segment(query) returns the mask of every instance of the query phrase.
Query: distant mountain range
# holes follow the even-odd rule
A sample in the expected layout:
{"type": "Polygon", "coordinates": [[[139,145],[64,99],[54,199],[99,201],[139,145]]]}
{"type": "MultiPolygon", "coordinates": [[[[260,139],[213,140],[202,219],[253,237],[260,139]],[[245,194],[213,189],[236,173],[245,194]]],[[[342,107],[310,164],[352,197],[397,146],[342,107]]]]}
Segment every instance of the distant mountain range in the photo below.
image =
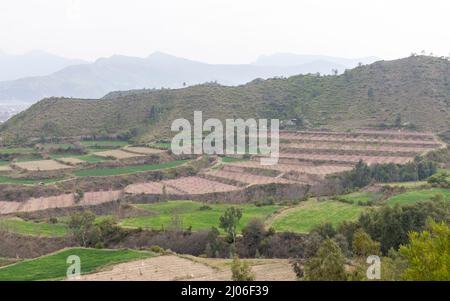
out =
{"type": "MultiPolygon", "coordinates": [[[[341,73],[346,69],[354,67],[360,62],[365,64],[373,62],[377,58],[349,59],[321,56],[312,56],[288,54],[278,54],[260,57],[257,61],[251,64],[230,65],[220,64],[209,64],[177,57],[159,52],[154,53],[146,58],[140,58],[116,55],[108,58],[101,58],[92,63],[87,63],[80,61],[71,61],[38,52],[23,56],[25,62],[33,57],[39,60],[50,69],[55,69],[57,64],[72,64],[48,75],[42,76],[31,76],[9,81],[0,81],[0,101],[16,101],[35,102],[46,97],[99,98],[112,91],[148,88],[177,88],[209,82],[216,82],[220,84],[232,86],[244,84],[257,78],[285,77],[300,74],[314,73],[331,74],[334,68],[341,73]]],[[[36,67],[30,74],[38,72],[36,67]]],[[[4,64],[0,58],[0,68],[4,64]]],[[[11,62],[5,66],[14,66],[11,62]]],[[[22,65],[16,62],[17,67],[22,65]]],[[[18,68],[17,74],[22,69],[18,68]]]]}
{"type": "Polygon", "coordinates": [[[0,81],[14,80],[25,77],[44,76],[60,70],[68,66],[88,63],[88,62],[76,59],[68,59],[41,51],[33,51],[20,55],[13,55],[0,51],[0,81]]]}

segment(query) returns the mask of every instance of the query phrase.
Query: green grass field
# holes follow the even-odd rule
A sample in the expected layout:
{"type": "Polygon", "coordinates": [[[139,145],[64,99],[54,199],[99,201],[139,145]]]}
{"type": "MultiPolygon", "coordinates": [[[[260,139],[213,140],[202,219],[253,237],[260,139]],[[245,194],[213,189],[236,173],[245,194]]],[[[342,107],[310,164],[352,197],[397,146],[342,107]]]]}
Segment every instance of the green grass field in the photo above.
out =
{"type": "Polygon", "coordinates": [[[328,222],[336,225],[345,220],[355,220],[365,210],[362,206],[347,204],[336,201],[327,201],[319,202],[315,200],[309,200],[293,208],[286,210],[279,215],[275,217],[271,225],[278,231],[285,231],[305,233],[309,232],[314,227],[323,223],[328,222]]]}
{"type": "Polygon", "coordinates": [[[229,163],[243,161],[247,160],[242,158],[228,157],[221,157],[221,161],[225,163],[229,163]]]}
{"type": "Polygon", "coordinates": [[[419,201],[425,201],[430,199],[437,194],[440,193],[443,195],[445,200],[450,201],[450,189],[436,188],[429,188],[431,189],[426,189],[411,191],[399,194],[392,197],[387,200],[385,204],[392,206],[396,204],[404,205],[411,204],[415,203],[419,201]]]}
{"type": "Polygon", "coordinates": [[[6,176],[0,176],[0,184],[9,184],[28,185],[36,185],[40,183],[47,184],[49,184],[57,182],[61,180],[61,178],[47,179],[24,179],[14,178],[6,176]]]}
{"type": "Polygon", "coordinates": [[[9,218],[7,219],[0,219],[0,230],[5,230],[17,233],[24,235],[36,236],[57,237],[66,236],[69,232],[68,227],[64,224],[53,224],[41,222],[38,223],[30,221],[25,221],[21,219],[17,218],[9,218]]]}
{"type": "Polygon", "coordinates": [[[26,154],[35,152],[35,150],[34,148],[30,148],[25,147],[21,148],[0,148],[0,154],[26,154]]]}
{"type": "Polygon", "coordinates": [[[417,181],[413,182],[398,182],[386,183],[387,186],[396,187],[414,188],[417,188],[422,186],[427,185],[427,181],[417,181]]]}
{"type": "MultiPolygon", "coordinates": [[[[166,228],[170,227],[173,217],[178,216],[181,221],[183,230],[191,226],[193,231],[202,230],[208,230],[213,226],[218,228],[220,216],[222,216],[225,210],[233,205],[227,204],[207,204],[212,208],[209,210],[199,210],[203,203],[190,201],[170,201],[162,203],[137,205],[137,207],[155,212],[155,216],[142,216],[134,217],[122,220],[121,225],[125,227],[156,229],[166,228]]],[[[243,209],[243,215],[237,227],[240,232],[250,219],[257,218],[266,219],[269,215],[283,207],[274,205],[258,207],[252,204],[237,205],[235,206],[243,209]]]]}
{"type": "Polygon", "coordinates": [[[171,143],[167,142],[165,143],[162,142],[158,143],[153,143],[149,144],[149,148],[150,147],[161,149],[165,149],[167,150],[171,148],[171,143]]]}
{"type": "Polygon", "coordinates": [[[152,165],[143,165],[129,166],[113,168],[96,168],[80,170],[73,173],[78,177],[97,176],[111,176],[127,174],[156,170],[172,168],[188,162],[190,160],[176,160],[178,161],[173,161],[165,163],[158,164],[152,165]]]}
{"type": "Polygon", "coordinates": [[[342,200],[350,201],[354,204],[366,204],[367,202],[379,200],[382,196],[384,194],[377,192],[356,192],[345,195],[341,195],[337,197],[340,199],[344,199],[342,200]]]}
{"type": "Polygon", "coordinates": [[[97,146],[104,147],[110,146],[117,147],[121,147],[125,146],[129,144],[127,141],[113,140],[86,140],[79,142],[83,145],[89,147],[93,147],[97,146]]]}
{"type": "Polygon", "coordinates": [[[100,268],[110,265],[129,261],[147,258],[153,256],[152,253],[129,250],[110,250],[94,249],[75,248],[64,250],[60,252],[35,259],[27,260],[14,264],[0,268],[0,281],[32,281],[58,279],[65,279],[67,270],[71,263],[67,263],[68,256],[75,255],[80,257],[81,267],[81,273],[84,274],[96,271],[100,268]]]}

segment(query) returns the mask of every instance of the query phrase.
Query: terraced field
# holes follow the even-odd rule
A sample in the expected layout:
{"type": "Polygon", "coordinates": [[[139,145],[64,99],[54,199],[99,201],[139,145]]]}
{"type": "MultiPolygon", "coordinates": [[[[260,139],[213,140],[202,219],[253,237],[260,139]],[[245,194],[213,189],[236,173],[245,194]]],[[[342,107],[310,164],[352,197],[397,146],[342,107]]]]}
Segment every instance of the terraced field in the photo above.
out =
{"type": "Polygon", "coordinates": [[[319,202],[315,200],[309,200],[295,207],[285,210],[271,218],[270,222],[270,226],[274,227],[277,231],[286,231],[306,233],[316,226],[326,222],[330,222],[335,226],[341,222],[347,220],[355,220],[366,209],[362,206],[352,205],[336,201],[323,201],[319,202]]]}
{"type": "Polygon", "coordinates": [[[64,236],[69,233],[68,228],[65,224],[53,224],[42,222],[25,221],[19,218],[0,218],[0,230],[5,231],[17,233],[24,235],[37,236],[48,236],[46,237],[64,236]]]}
{"type": "Polygon", "coordinates": [[[429,189],[425,189],[415,190],[396,195],[390,198],[386,202],[387,205],[393,206],[397,204],[402,205],[412,204],[420,201],[424,201],[429,200],[438,195],[442,195],[443,199],[450,202],[450,189],[436,188],[431,188],[429,189]]]}
{"type": "Polygon", "coordinates": [[[93,168],[80,170],[74,172],[74,176],[75,175],[79,177],[96,176],[111,176],[128,174],[148,171],[155,170],[172,168],[188,162],[188,160],[176,160],[165,163],[155,164],[137,165],[120,167],[108,168],[93,168]]]}
{"type": "MultiPolygon", "coordinates": [[[[156,213],[156,215],[132,217],[121,221],[121,225],[125,227],[155,229],[170,228],[174,215],[178,217],[184,229],[192,226],[192,230],[208,230],[212,227],[218,227],[219,223],[219,219],[226,209],[232,205],[226,204],[208,204],[206,208],[203,203],[190,201],[170,201],[166,202],[153,204],[145,204],[135,205],[139,208],[151,211],[156,213]]],[[[243,215],[238,225],[239,232],[252,218],[258,218],[265,219],[270,215],[283,207],[275,205],[258,207],[251,204],[244,204],[236,206],[243,210],[243,215]]]]}
{"type": "Polygon", "coordinates": [[[94,155],[101,157],[120,159],[126,159],[135,157],[142,156],[142,154],[140,154],[129,152],[119,149],[115,150],[110,150],[99,152],[94,153],[94,155]]]}
{"type": "Polygon", "coordinates": [[[244,169],[263,169],[279,171],[281,173],[285,173],[293,171],[295,172],[309,174],[324,175],[342,172],[347,170],[351,170],[353,168],[351,166],[341,165],[335,165],[327,164],[317,165],[305,163],[298,162],[293,164],[284,163],[280,163],[275,165],[261,165],[258,161],[252,160],[253,161],[234,162],[227,164],[226,167],[235,167],[244,169]]]}
{"type": "Polygon", "coordinates": [[[37,160],[39,161],[34,161],[22,162],[14,163],[15,166],[21,169],[31,171],[49,171],[65,169],[71,168],[71,166],[59,163],[59,162],[52,160],[37,160]]]}
{"type": "Polygon", "coordinates": [[[383,193],[379,192],[368,192],[362,191],[364,192],[356,192],[349,194],[337,196],[338,199],[348,201],[354,203],[352,204],[362,205],[366,204],[369,202],[373,202],[377,201],[381,199],[383,195],[383,193]]]}
{"type": "Polygon", "coordinates": [[[224,192],[238,190],[238,187],[206,179],[199,177],[186,177],[177,179],[161,181],[163,184],[173,188],[182,194],[201,194],[219,192],[224,192]]]}
{"type": "Polygon", "coordinates": [[[282,178],[276,177],[271,177],[258,175],[242,172],[235,172],[220,170],[216,171],[211,171],[204,174],[215,178],[228,180],[232,180],[249,185],[260,185],[274,183],[294,183],[294,182],[282,178]]]}
{"type": "MultiPolygon", "coordinates": [[[[227,281],[231,280],[231,259],[207,259],[188,256],[165,255],[142,260],[134,261],[113,266],[111,270],[90,274],[82,277],[82,280],[93,281],[106,281],[110,280],[119,281],[187,281],[227,281]]],[[[255,275],[256,280],[261,281],[271,280],[272,281],[281,281],[296,280],[296,277],[288,260],[278,259],[244,259],[250,266],[255,275]]]]}
{"type": "Polygon", "coordinates": [[[120,199],[123,192],[119,190],[117,191],[108,191],[86,192],[81,200],[78,201],[72,193],[49,197],[32,198],[24,202],[6,201],[0,201],[0,214],[6,214],[20,212],[29,212],[49,209],[54,208],[61,208],[79,206],[95,205],[114,201],[120,199]]]}

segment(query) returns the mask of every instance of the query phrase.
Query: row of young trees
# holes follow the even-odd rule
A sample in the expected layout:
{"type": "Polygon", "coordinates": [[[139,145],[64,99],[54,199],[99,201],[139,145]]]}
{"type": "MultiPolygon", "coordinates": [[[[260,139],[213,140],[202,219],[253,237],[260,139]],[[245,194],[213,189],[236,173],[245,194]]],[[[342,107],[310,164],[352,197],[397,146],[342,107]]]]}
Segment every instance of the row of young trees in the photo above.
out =
{"type": "Polygon", "coordinates": [[[402,165],[392,163],[386,164],[377,164],[369,166],[361,160],[358,162],[353,170],[343,173],[338,176],[343,187],[347,189],[358,188],[366,186],[372,182],[399,182],[424,180],[437,172],[437,165],[432,161],[417,156],[412,162],[402,165]]]}

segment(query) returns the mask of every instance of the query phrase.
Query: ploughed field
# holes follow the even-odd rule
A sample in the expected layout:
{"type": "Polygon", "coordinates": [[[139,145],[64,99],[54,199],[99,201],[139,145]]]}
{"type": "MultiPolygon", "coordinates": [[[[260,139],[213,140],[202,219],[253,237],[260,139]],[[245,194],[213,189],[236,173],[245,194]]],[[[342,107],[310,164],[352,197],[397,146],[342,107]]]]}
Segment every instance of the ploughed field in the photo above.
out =
{"type": "MultiPolygon", "coordinates": [[[[107,270],[82,276],[82,280],[95,281],[197,281],[227,281],[231,280],[231,259],[199,258],[190,256],[164,255],[146,259],[133,261],[115,265],[107,270]]],[[[291,265],[287,259],[242,259],[247,262],[255,276],[255,280],[260,281],[292,281],[297,279],[291,265]]]]}

